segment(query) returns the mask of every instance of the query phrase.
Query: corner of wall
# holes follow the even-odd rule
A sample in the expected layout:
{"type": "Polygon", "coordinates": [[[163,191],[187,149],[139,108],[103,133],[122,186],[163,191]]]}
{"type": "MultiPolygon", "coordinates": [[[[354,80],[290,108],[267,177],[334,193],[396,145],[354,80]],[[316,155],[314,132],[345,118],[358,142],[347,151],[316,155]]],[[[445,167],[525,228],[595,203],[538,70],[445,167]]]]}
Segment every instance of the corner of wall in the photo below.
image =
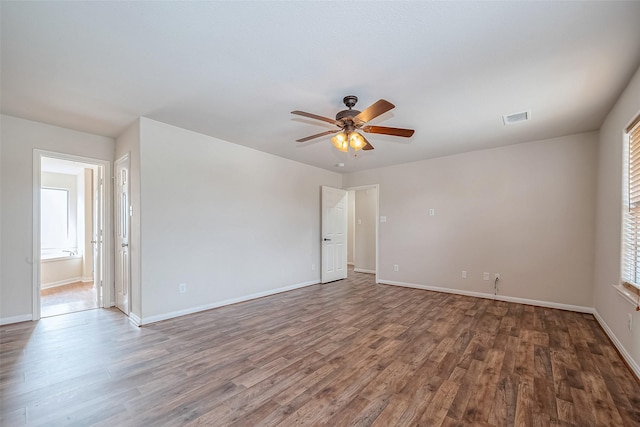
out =
{"type": "Polygon", "coordinates": [[[603,122],[598,132],[597,169],[595,213],[594,276],[592,286],[595,317],[636,374],[640,376],[640,336],[636,331],[632,332],[627,324],[629,314],[638,319],[638,316],[623,298],[618,296],[613,286],[620,282],[622,235],[623,152],[624,142],[623,137],[625,129],[640,112],[640,69],[639,67],[603,122]]]}

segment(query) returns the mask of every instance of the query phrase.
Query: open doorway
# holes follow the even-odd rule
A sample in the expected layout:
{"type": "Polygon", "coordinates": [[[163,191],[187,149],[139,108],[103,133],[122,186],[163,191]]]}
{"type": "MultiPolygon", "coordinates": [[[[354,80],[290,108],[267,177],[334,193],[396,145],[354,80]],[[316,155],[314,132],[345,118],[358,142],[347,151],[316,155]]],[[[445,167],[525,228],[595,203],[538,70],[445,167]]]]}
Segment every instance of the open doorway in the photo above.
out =
{"type": "Polygon", "coordinates": [[[348,188],[348,263],[352,268],[354,272],[361,273],[376,274],[376,284],[377,282],[378,250],[378,184],[358,187],[348,188]]]}
{"type": "Polygon", "coordinates": [[[34,319],[109,306],[109,290],[105,288],[105,221],[105,194],[104,175],[108,166],[106,162],[55,153],[34,152],[34,319]]]}

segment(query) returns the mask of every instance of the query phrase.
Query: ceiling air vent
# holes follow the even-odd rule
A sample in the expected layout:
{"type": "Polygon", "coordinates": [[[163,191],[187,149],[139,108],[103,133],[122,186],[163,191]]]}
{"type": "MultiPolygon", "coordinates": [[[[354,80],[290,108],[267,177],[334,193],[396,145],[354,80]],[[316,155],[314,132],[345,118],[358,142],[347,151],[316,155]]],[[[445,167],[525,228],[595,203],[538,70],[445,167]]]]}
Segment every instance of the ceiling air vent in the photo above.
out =
{"type": "Polygon", "coordinates": [[[504,124],[507,125],[513,124],[529,120],[531,115],[530,111],[523,111],[525,112],[520,112],[502,116],[504,124]]]}

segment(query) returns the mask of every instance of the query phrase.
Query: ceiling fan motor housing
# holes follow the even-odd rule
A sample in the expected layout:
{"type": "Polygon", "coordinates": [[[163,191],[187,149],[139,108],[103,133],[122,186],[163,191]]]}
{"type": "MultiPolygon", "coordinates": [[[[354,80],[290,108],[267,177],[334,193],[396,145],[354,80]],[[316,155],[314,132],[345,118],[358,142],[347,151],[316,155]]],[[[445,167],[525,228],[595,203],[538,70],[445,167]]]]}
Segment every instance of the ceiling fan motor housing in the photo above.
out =
{"type": "Polygon", "coordinates": [[[340,120],[344,118],[352,118],[360,114],[360,111],[356,110],[348,109],[349,110],[344,110],[337,113],[336,116],[336,120],[340,120]]]}
{"type": "Polygon", "coordinates": [[[336,120],[340,120],[346,117],[348,118],[352,118],[360,114],[360,111],[351,109],[356,105],[358,100],[357,96],[352,95],[348,95],[343,98],[343,102],[349,109],[341,111],[336,114],[336,120]]]}

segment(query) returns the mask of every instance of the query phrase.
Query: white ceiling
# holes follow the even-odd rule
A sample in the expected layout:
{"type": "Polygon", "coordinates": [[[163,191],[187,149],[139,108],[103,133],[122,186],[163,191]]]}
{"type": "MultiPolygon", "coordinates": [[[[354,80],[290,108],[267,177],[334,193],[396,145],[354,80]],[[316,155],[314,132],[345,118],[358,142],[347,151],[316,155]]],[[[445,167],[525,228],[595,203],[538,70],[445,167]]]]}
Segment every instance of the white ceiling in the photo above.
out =
{"type": "Polygon", "coordinates": [[[140,115],[322,168],[345,172],[598,129],[611,107],[640,64],[640,2],[364,2],[15,2],[1,1],[1,113],[115,138],[140,115]],[[343,108],[344,95],[358,95],[360,111],[382,97],[397,107],[369,124],[416,129],[411,139],[367,134],[375,150],[359,153],[356,158],[333,149],[327,136],[302,145],[294,140],[332,128],[330,124],[291,115],[293,109],[330,117],[343,108]],[[505,127],[500,116],[530,109],[532,121],[505,127]],[[341,170],[333,166],[341,161],[346,165],[341,170]]]}

